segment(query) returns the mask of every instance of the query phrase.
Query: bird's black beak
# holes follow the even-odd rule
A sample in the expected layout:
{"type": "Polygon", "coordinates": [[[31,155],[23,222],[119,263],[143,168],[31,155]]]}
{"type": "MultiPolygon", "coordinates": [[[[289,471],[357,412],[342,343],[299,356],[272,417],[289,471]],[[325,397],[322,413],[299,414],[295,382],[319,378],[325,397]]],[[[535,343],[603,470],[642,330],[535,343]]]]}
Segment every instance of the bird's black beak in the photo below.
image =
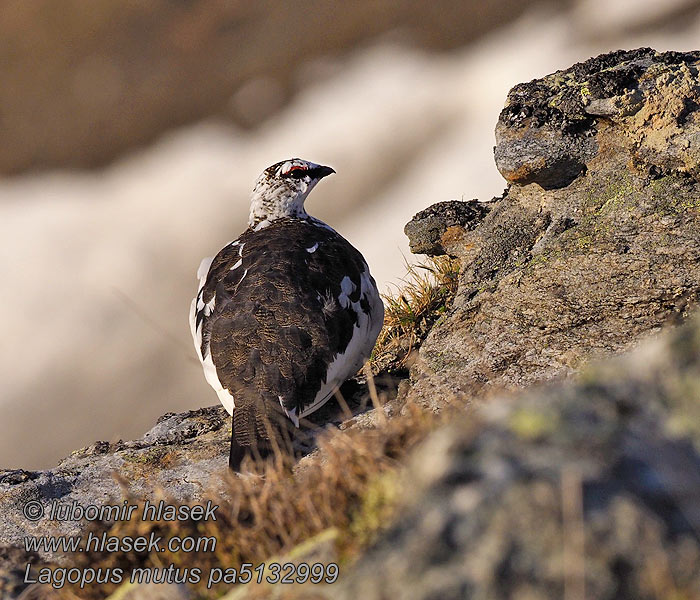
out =
{"type": "Polygon", "coordinates": [[[310,175],[314,178],[319,180],[329,175],[337,173],[330,167],[324,166],[320,166],[310,170],[310,175]]]}

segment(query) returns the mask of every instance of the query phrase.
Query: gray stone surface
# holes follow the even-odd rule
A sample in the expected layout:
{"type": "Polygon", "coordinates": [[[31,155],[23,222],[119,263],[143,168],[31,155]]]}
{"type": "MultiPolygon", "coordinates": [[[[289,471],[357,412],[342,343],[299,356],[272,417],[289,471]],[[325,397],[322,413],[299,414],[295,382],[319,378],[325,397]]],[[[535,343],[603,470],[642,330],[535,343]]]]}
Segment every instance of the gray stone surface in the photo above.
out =
{"type": "Polygon", "coordinates": [[[496,398],[485,408],[433,434],[414,454],[404,486],[412,491],[395,524],[345,578],[339,589],[329,591],[328,598],[376,600],[396,597],[403,600],[521,598],[533,599],[592,598],[599,600],[635,600],[657,598],[696,598],[700,585],[700,319],[619,359],[587,368],[575,383],[550,387],[509,398],[496,398]]]}
{"type": "Polygon", "coordinates": [[[100,442],[74,452],[51,470],[36,472],[18,470],[0,471],[0,506],[4,517],[0,521],[0,545],[19,546],[27,535],[78,535],[88,523],[85,519],[56,521],[48,518],[53,501],[66,505],[75,502],[83,506],[119,503],[131,494],[149,498],[161,493],[181,501],[196,501],[205,487],[216,485],[217,479],[226,472],[230,434],[230,419],[222,407],[214,407],[178,414],[169,413],[160,418],[156,426],[139,439],[114,443],[100,442]],[[46,516],[32,523],[23,515],[23,508],[31,501],[42,503],[46,516]]]}
{"type": "Polygon", "coordinates": [[[450,254],[450,231],[453,227],[455,231],[468,230],[475,228],[490,210],[490,205],[476,200],[470,201],[449,201],[437,203],[418,213],[404,226],[404,231],[409,239],[410,249],[415,254],[437,255],[450,254]]]}
{"type": "MultiPolygon", "coordinates": [[[[204,492],[225,494],[227,484],[231,421],[223,406],[216,406],[178,414],[168,413],[160,418],[154,427],[138,439],[113,443],[100,441],[74,452],[52,469],[44,471],[0,470],[0,563],[0,598],[15,597],[27,586],[23,584],[25,564],[42,560],[70,566],[70,561],[60,553],[25,553],[22,548],[25,536],[83,535],[91,523],[88,519],[54,520],[49,518],[53,502],[63,506],[118,505],[130,498],[157,500],[164,498],[173,503],[197,503],[204,492]],[[46,516],[35,521],[28,520],[22,511],[27,504],[39,502],[46,516]]],[[[359,377],[346,382],[341,390],[351,415],[347,415],[336,402],[330,402],[304,422],[306,435],[296,449],[302,454],[315,449],[315,434],[327,427],[340,426],[344,429],[370,427],[376,419],[364,380],[359,377]]],[[[395,396],[395,383],[378,378],[377,385],[380,394],[389,399],[395,396]]],[[[148,594],[140,586],[134,594],[148,594]]],[[[306,464],[302,459],[299,469],[306,464]]]]}
{"type": "MultiPolygon", "coordinates": [[[[649,49],[605,55],[544,78],[514,87],[499,121],[497,156],[510,151],[528,161],[530,155],[522,149],[523,136],[539,136],[537,144],[552,143],[551,152],[557,154],[564,139],[576,134],[595,145],[597,152],[585,156],[585,167],[563,187],[551,187],[537,176],[509,177],[513,183],[475,228],[454,226],[441,236],[440,244],[461,259],[460,284],[452,311],[428,334],[412,372],[412,393],[434,409],[456,396],[475,397],[495,388],[518,388],[573,372],[592,357],[620,353],[669,324],[680,322],[700,298],[700,184],[698,180],[700,117],[699,54],[655,53],[649,49]],[[637,109],[594,118],[585,111],[587,99],[624,97],[637,90],[637,109]]],[[[535,174],[540,157],[527,166],[535,174]]]]}
{"type": "Polygon", "coordinates": [[[618,51],[597,57],[537,80],[515,86],[510,92],[496,127],[495,161],[500,171],[509,182],[523,185],[534,182],[547,189],[566,187],[587,170],[589,163],[611,144],[624,148],[631,153],[641,169],[658,173],[679,170],[697,174],[700,151],[697,144],[700,133],[695,115],[698,105],[697,72],[700,53],[656,52],[648,47],[630,51],[618,51]],[[624,128],[626,133],[615,138],[607,134],[611,124],[624,128]]]}

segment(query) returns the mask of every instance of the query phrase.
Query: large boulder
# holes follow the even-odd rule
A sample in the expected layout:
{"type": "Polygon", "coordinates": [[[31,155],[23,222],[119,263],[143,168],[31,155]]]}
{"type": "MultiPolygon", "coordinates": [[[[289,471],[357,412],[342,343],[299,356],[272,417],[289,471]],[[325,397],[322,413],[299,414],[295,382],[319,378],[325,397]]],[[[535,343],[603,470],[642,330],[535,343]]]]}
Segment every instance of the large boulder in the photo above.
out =
{"type": "Polygon", "coordinates": [[[433,408],[456,396],[475,397],[490,388],[518,388],[571,373],[592,357],[622,352],[667,324],[680,322],[700,298],[700,95],[700,53],[660,53],[643,49],[604,55],[512,89],[497,124],[496,162],[511,184],[502,197],[490,202],[490,210],[475,211],[472,202],[459,212],[453,203],[437,204],[426,219],[424,210],[406,227],[414,246],[425,252],[449,254],[461,258],[460,286],[451,313],[437,324],[424,343],[412,372],[414,395],[433,408]],[[455,215],[465,214],[464,223],[455,222],[455,215]],[[447,213],[440,226],[440,212],[447,213]]]}

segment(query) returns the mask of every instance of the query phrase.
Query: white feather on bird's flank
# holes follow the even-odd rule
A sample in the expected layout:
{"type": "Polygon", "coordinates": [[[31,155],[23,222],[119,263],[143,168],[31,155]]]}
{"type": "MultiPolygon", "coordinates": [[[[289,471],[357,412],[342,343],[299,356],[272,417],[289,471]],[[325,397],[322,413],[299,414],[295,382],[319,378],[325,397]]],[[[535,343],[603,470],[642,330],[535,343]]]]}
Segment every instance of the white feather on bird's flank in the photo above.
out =
{"type": "Polygon", "coordinates": [[[248,269],[245,269],[242,275],[240,280],[238,282],[239,285],[245,278],[248,272],[248,269]]]}
{"type": "Polygon", "coordinates": [[[199,285],[198,292],[202,288],[204,284],[210,267],[213,261],[214,257],[206,257],[201,260],[196,276],[199,280],[199,285]]]}
{"type": "Polygon", "coordinates": [[[356,287],[352,280],[346,275],[341,282],[341,293],[338,298],[338,303],[344,308],[348,308],[352,304],[349,296],[355,291],[356,287]]]}
{"type": "Polygon", "coordinates": [[[190,326],[197,355],[202,364],[205,378],[207,382],[215,391],[220,401],[230,415],[232,414],[235,405],[234,400],[229,391],[225,389],[219,380],[212,358],[207,345],[203,357],[202,352],[202,329],[203,321],[200,322],[199,326],[196,326],[197,306],[197,301],[201,293],[192,301],[190,313],[190,326]]]}
{"type": "MultiPolygon", "coordinates": [[[[190,312],[190,326],[195,348],[202,365],[206,381],[215,390],[220,401],[230,415],[234,411],[234,400],[229,391],[225,389],[219,380],[211,355],[206,344],[203,356],[202,343],[202,336],[203,318],[197,326],[197,317],[200,312],[206,317],[210,316],[216,304],[215,294],[208,303],[204,303],[202,297],[202,290],[205,284],[214,257],[206,257],[201,260],[197,273],[199,283],[197,295],[192,302],[190,312]]],[[[238,245],[237,240],[229,244],[233,247],[238,245]]]]}
{"type": "Polygon", "coordinates": [[[278,396],[279,402],[285,414],[292,422],[298,429],[299,425],[299,419],[296,408],[289,410],[285,407],[284,400],[282,396],[278,396]]]}
{"type": "Polygon", "coordinates": [[[202,324],[201,321],[199,327],[196,324],[197,313],[204,310],[204,303],[201,298],[202,294],[202,289],[205,284],[208,272],[213,261],[214,257],[206,257],[201,260],[196,276],[199,281],[197,295],[192,303],[190,311],[190,326],[193,339],[197,353],[201,361],[201,345],[202,341],[201,328],[202,324]]]}
{"type": "Polygon", "coordinates": [[[235,407],[235,403],[233,397],[229,391],[223,387],[218,377],[218,374],[210,352],[208,352],[206,358],[202,360],[205,378],[211,387],[215,390],[220,401],[229,414],[232,415],[235,407]]]}

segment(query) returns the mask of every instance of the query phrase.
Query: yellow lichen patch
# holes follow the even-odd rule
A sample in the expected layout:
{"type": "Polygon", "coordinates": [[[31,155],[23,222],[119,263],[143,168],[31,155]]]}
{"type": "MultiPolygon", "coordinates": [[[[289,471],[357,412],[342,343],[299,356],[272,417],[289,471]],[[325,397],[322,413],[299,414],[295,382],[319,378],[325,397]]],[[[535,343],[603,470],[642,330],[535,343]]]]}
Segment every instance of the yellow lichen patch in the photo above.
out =
{"type": "Polygon", "coordinates": [[[360,549],[368,546],[376,540],[379,534],[390,525],[397,506],[401,497],[401,490],[396,471],[390,471],[379,476],[370,482],[363,497],[360,507],[354,514],[347,531],[345,553],[356,553],[360,549]]]}
{"type": "Polygon", "coordinates": [[[447,228],[440,238],[442,246],[446,248],[453,246],[462,244],[465,232],[464,228],[458,225],[455,225],[447,228]]]}
{"type": "Polygon", "coordinates": [[[556,430],[558,422],[557,414],[553,412],[543,412],[533,409],[518,409],[513,412],[508,421],[510,429],[519,437],[523,439],[530,440],[540,439],[556,430]]]}

